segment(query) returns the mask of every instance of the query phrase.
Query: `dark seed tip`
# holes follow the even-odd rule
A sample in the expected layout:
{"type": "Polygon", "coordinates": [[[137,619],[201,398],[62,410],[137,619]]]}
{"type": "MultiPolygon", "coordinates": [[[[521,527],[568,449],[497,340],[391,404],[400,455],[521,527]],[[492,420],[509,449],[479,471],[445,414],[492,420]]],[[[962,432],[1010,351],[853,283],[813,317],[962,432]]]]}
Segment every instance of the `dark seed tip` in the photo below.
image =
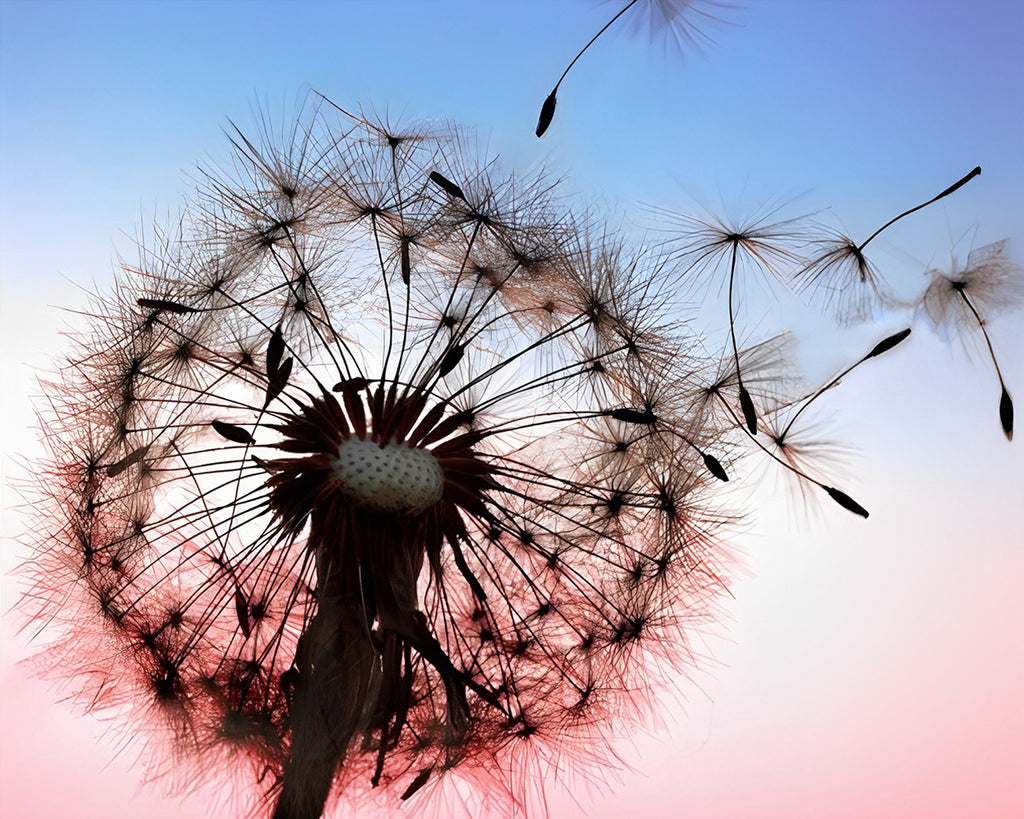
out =
{"type": "Polygon", "coordinates": [[[332,389],[333,392],[347,391],[356,392],[363,390],[371,383],[369,379],[364,377],[354,377],[338,382],[332,389]]]}
{"type": "Polygon", "coordinates": [[[269,378],[273,378],[275,373],[279,370],[280,364],[285,348],[283,336],[282,326],[279,324],[272,334],[267,346],[266,357],[266,371],[269,378]]]}
{"type": "Polygon", "coordinates": [[[426,782],[432,772],[433,767],[421,770],[417,776],[399,798],[403,801],[407,800],[415,794],[426,782]]]}
{"type": "Polygon", "coordinates": [[[465,346],[461,344],[457,344],[450,349],[448,351],[442,359],[439,366],[439,372],[442,377],[446,376],[451,373],[463,358],[465,351],[465,346]]]}
{"type": "Polygon", "coordinates": [[[461,199],[465,201],[465,197],[460,187],[436,171],[432,171],[429,176],[429,179],[442,189],[451,197],[461,199]]]}
{"type": "Polygon", "coordinates": [[[940,199],[953,193],[976,176],[981,174],[981,166],[977,166],[955,183],[946,189],[935,198],[940,199]]]}
{"type": "Polygon", "coordinates": [[[552,91],[545,100],[542,106],[535,133],[538,138],[542,137],[550,125],[554,116],[556,105],[556,89],[552,91]]]}
{"type": "Polygon", "coordinates": [[[649,409],[640,410],[628,408],[619,408],[605,411],[603,414],[621,422],[644,425],[650,425],[657,422],[657,416],[649,409]]]}
{"type": "Polygon", "coordinates": [[[179,314],[185,314],[197,312],[195,309],[171,300],[163,299],[137,298],[137,302],[138,306],[158,311],[164,311],[179,314]]]}
{"type": "Polygon", "coordinates": [[[756,435],[757,429],[756,412],[751,398],[746,388],[740,385],[739,394],[741,407],[745,421],[751,435],[756,435]]]}
{"type": "Polygon", "coordinates": [[[869,515],[868,511],[848,495],[840,490],[830,487],[825,486],[823,487],[833,500],[844,508],[866,519],[869,515]]]}
{"type": "Polygon", "coordinates": [[[1008,441],[1012,441],[1013,437],[1013,429],[1014,411],[1012,399],[1005,387],[1003,387],[1000,402],[999,412],[1001,424],[1008,441]]]}
{"type": "Polygon", "coordinates": [[[146,445],[138,448],[131,453],[107,468],[107,476],[114,477],[124,472],[130,467],[144,458],[148,451],[150,445],[146,445]]]}
{"type": "Polygon", "coordinates": [[[249,445],[255,444],[255,441],[251,434],[241,427],[216,420],[210,422],[215,431],[225,439],[238,444],[249,445]]]}
{"type": "Polygon", "coordinates": [[[703,456],[704,464],[715,477],[724,482],[728,482],[729,478],[721,464],[714,456],[704,453],[703,456]]]}
{"type": "Polygon", "coordinates": [[[400,249],[401,275],[404,284],[409,285],[411,273],[411,265],[409,247],[410,249],[410,242],[408,238],[404,236],[401,238],[400,249]]]}
{"type": "Polygon", "coordinates": [[[294,359],[289,357],[272,372],[268,374],[268,381],[265,399],[264,408],[270,405],[270,403],[280,395],[289,380],[293,365],[294,359]]]}
{"type": "Polygon", "coordinates": [[[875,346],[865,357],[865,359],[881,355],[899,344],[907,338],[911,333],[911,328],[907,328],[884,339],[875,346]]]}

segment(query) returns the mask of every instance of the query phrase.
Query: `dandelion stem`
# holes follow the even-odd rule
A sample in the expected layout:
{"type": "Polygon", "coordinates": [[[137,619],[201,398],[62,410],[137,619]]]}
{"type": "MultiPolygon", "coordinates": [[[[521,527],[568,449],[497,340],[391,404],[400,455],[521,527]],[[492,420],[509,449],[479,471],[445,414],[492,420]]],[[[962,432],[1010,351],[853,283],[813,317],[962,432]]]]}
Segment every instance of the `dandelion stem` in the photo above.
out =
{"type": "Polygon", "coordinates": [[[742,378],[735,329],[734,300],[734,285],[737,257],[737,250],[740,236],[731,236],[730,240],[732,245],[728,294],[729,324],[736,371],[740,402],[746,425],[751,434],[756,434],[757,430],[756,412],[749,394],[742,382],[742,378]]]}
{"type": "MultiPolygon", "coordinates": [[[[410,239],[407,235],[401,186],[398,173],[397,154],[397,144],[390,143],[392,173],[395,185],[397,211],[400,225],[400,261],[401,273],[405,287],[404,327],[408,327],[411,307],[411,286],[409,253],[410,247],[410,239]]],[[[396,371],[400,374],[405,358],[407,334],[403,332],[396,371]]]]}
{"type": "Polygon", "coordinates": [[[557,90],[568,73],[575,64],[596,40],[612,25],[632,7],[639,0],[630,0],[630,2],[625,6],[608,21],[577,54],[565,69],[553,88],[553,92],[557,90]]]}
{"type": "Polygon", "coordinates": [[[908,328],[885,339],[874,347],[870,352],[835,376],[804,400],[799,408],[793,415],[777,438],[777,442],[783,441],[800,414],[823,394],[835,386],[847,375],[866,361],[886,351],[902,341],[910,335],[912,329],[908,328]]]}
{"type": "Polygon", "coordinates": [[[976,320],[984,338],[1001,387],[1000,414],[1001,425],[1008,440],[1012,441],[1013,433],[1013,404],[1003,378],[985,322],[982,318],[965,291],[963,285],[954,284],[954,287],[976,320]]]}
{"type": "Polygon", "coordinates": [[[381,246],[376,213],[371,212],[371,223],[376,251],[381,272],[381,276],[387,308],[387,332],[386,349],[381,368],[380,385],[384,385],[393,348],[394,338],[394,316],[389,284],[381,246]]]}
{"type": "Polygon", "coordinates": [[[556,103],[556,95],[561,83],[575,64],[589,48],[612,24],[629,10],[639,0],[630,0],[630,2],[611,18],[576,55],[563,72],[543,104],[536,131],[536,137],[541,137],[546,131],[553,117],[556,103]]]}
{"type": "MultiPolygon", "coordinates": [[[[457,292],[478,236],[481,223],[475,220],[472,231],[464,251],[457,275],[451,287],[444,309],[443,315],[449,311],[454,303],[457,292]]],[[[447,341],[444,348],[437,357],[435,361],[420,378],[423,389],[430,389],[439,381],[442,376],[438,375],[440,365],[448,355],[459,343],[458,333],[453,333],[447,341]]],[[[417,376],[422,366],[426,363],[443,324],[439,321],[435,326],[428,341],[423,345],[423,353],[413,370],[413,380],[417,376]]]]}
{"type": "Polygon", "coordinates": [[[901,219],[953,193],[973,178],[981,173],[981,167],[977,166],[955,183],[947,188],[936,196],[906,211],[891,219],[878,229],[861,244],[857,248],[858,253],[862,252],[864,248],[869,243],[878,235],[890,226],[901,219]]]}
{"type": "Polygon", "coordinates": [[[767,455],[776,462],[801,478],[825,491],[837,503],[850,511],[864,518],[869,516],[868,512],[848,495],[840,490],[829,486],[815,479],[781,458],[758,439],[756,435],[748,432],[731,406],[719,395],[720,399],[728,412],[753,442],[767,455]]]}

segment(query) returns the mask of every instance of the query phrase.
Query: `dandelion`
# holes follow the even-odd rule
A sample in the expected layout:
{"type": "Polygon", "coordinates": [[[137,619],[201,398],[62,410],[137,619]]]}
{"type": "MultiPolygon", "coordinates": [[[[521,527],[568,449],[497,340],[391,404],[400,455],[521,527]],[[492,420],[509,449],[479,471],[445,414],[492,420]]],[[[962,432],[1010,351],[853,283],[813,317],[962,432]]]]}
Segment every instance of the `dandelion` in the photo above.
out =
{"type": "Polygon", "coordinates": [[[810,394],[796,402],[797,407],[788,420],[784,427],[773,437],[773,442],[778,446],[783,448],[786,444],[788,434],[799,416],[819,398],[827,392],[840,384],[843,379],[855,369],[869,360],[887,352],[903,342],[910,336],[912,329],[908,328],[889,336],[879,342],[865,355],[828,380],[824,385],[815,390],[810,394]]]}
{"type": "Polygon", "coordinates": [[[543,136],[552,122],[556,107],[558,89],[572,68],[587,50],[620,18],[631,12],[635,29],[648,31],[651,36],[665,31],[677,46],[681,47],[710,41],[701,27],[702,23],[718,19],[703,7],[709,4],[706,0],[631,0],[608,21],[575,56],[563,72],[542,105],[535,132],[538,138],[543,136]]]}
{"type": "Polygon", "coordinates": [[[966,339],[974,331],[980,331],[984,340],[1001,388],[999,411],[1001,426],[1008,440],[1013,438],[1013,403],[1004,381],[986,325],[988,316],[1001,309],[1012,307],[1024,300],[1024,267],[1012,260],[1006,253],[1006,239],[976,249],[970,253],[963,269],[959,269],[955,260],[949,274],[933,268],[926,272],[931,280],[921,299],[920,307],[927,315],[936,330],[948,338],[956,336],[966,339]]]}
{"type": "Polygon", "coordinates": [[[714,490],[727,475],[733,417],[709,411],[698,377],[705,360],[678,321],[667,318],[664,262],[632,250],[568,211],[546,178],[504,178],[494,162],[474,162],[458,133],[392,126],[321,106],[305,113],[280,143],[231,134],[235,157],[229,170],[206,169],[193,205],[92,305],[89,326],[49,384],[41,420],[50,454],[34,485],[35,553],[27,568],[33,584],[21,605],[53,639],[37,661],[89,711],[114,715],[145,748],[149,775],[179,789],[225,778],[256,816],[301,819],[457,792],[473,815],[514,813],[543,803],[535,783],[605,761],[622,716],[643,714],[657,689],[685,672],[687,636],[708,620],[727,585],[729,558],[714,490]]]}
{"type": "Polygon", "coordinates": [[[809,485],[823,491],[835,502],[847,510],[864,518],[869,516],[868,511],[845,492],[827,483],[807,465],[808,457],[833,448],[829,442],[821,440],[808,440],[803,429],[793,429],[800,415],[821,396],[838,385],[843,378],[861,364],[893,348],[910,335],[909,329],[883,339],[867,354],[816,390],[794,399],[789,391],[798,383],[796,377],[790,374],[789,349],[792,337],[787,333],[740,351],[735,361],[742,362],[748,384],[762,386],[755,394],[762,409],[762,431],[771,440],[767,445],[742,417],[742,401],[738,413],[730,394],[732,388],[740,389],[739,364],[733,369],[734,360],[726,359],[718,365],[716,377],[703,388],[699,411],[706,417],[719,410],[766,456],[800,480],[801,492],[809,485]]]}
{"type": "Polygon", "coordinates": [[[808,484],[824,489],[837,503],[866,518],[869,513],[847,495],[825,484],[820,476],[816,474],[814,462],[828,457],[833,446],[826,440],[811,438],[808,430],[798,425],[801,416],[823,396],[835,388],[852,372],[866,362],[887,352],[900,344],[910,336],[912,329],[906,328],[881,340],[865,355],[830,378],[820,387],[795,400],[782,403],[764,418],[767,436],[771,442],[772,448],[761,447],[771,458],[802,481],[801,490],[808,484]]]}
{"type": "Polygon", "coordinates": [[[880,309],[893,304],[895,300],[888,286],[876,267],[864,254],[864,250],[871,241],[898,221],[953,193],[982,172],[980,167],[976,167],[959,180],[934,197],[893,217],[862,242],[858,243],[847,235],[830,229],[826,238],[817,240],[818,252],[812,255],[810,260],[792,275],[798,290],[812,289],[824,293],[824,300],[832,309],[837,320],[844,324],[860,322],[872,316],[880,309]]]}
{"type": "Polygon", "coordinates": [[[721,267],[728,265],[728,321],[736,384],[743,420],[752,435],[757,433],[757,412],[744,380],[736,334],[736,296],[738,274],[744,269],[750,269],[762,275],[785,281],[791,265],[800,260],[796,249],[801,242],[803,230],[800,218],[771,221],[776,211],[750,219],[742,223],[700,218],[670,211],[661,211],[661,215],[671,220],[674,235],[670,242],[683,267],[683,277],[698,281],[721,275],[721,267]]]}

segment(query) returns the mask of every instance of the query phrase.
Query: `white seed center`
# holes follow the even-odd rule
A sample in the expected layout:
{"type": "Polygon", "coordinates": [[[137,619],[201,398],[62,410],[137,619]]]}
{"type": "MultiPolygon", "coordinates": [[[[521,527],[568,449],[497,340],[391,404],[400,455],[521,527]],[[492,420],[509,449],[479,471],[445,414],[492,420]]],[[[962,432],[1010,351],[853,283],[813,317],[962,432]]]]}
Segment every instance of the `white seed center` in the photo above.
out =
{"type": "Polygon", "coordinates": [[[332,471],[343,493],[355,503],[379,512],[410,514],[422,512],[439,501],[442,497],[444,480],[443,471],[435,456],[426,450],[410,448],[407,444],[391,442],[382,447],[373,441],[353,437],[342,441],[332,465],[332,471]]]}

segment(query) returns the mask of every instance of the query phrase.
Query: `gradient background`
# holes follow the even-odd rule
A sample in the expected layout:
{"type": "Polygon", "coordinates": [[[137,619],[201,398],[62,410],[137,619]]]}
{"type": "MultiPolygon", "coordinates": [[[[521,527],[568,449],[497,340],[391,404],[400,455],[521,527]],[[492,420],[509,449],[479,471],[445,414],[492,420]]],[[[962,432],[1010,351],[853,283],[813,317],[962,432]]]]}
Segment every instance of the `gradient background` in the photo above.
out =
{"type": "MultiPolygon", "coordinates": [[[[74,318],[54,307],[81,308],[88,290],[107,283],[118,251],[130,258],[137,227],[176,210],[197,159],[226,157],[225,116],[251,131],[254,102],[281,116],[310,88],[398,121],[449,118],[474,127],[510,169],[544,164],[614,213],[638,214],[637,202],[688,210],[695,203],[734,215],[789,201],[792,215],[829,207],[854,236],[864,236],[892,215],[938,192],[978,163],[985,172],[953,197],[907,220],[873,244],[874,258],[907,297],[922,290],[921,270],[998,238],[1024,239],[1024,6],[1018,2],[775,0],[720,11],[732,24],[709,29],[718,44],[683,56],[622,28],[589,51],[562,87],[557,118],[542,142],[532,136],[538,107],[564,65],[618,6],[581,2],[21,2],[0,2],[0,243],[0,376],[4,481],[40,452],[32,428],[33,372],[63,348],[57,332],[74,318]]],[[[707,636],[705,670],[665,702],[665,722],[621,749],[632,770],[597,774],[594,789],[551,798],[551,817],[686,817],[696,819],[1008,817],[1024,813],[1024,441],[1006,444],[997,421],[998,386],[984,358],[941,343],[919,322],[910,342],[849,378],[828,407],[837,436],[859,452],[837,482],[873,512],[864,522],[829,504],[807,516],[784,486],[771,479],[738,500],[750,505],[750,523],[735,539],[747,558],[719,633],[707,636]]],[[[180,802],[140,788],[115,734],[93,718],[75,718],[17,662],[29,652],[11,617],[4,617],[0,682],[0,811],[6,819],[206,817],[206,801],[180,802]]],[[[746,326],[760,338],[779,322],[801,327],[808,373],[820,379],[911,319],[896,312],[880,327],[842,332],[799,314],[762,319],[751,301],[746,326]]],[[[990,323],[1006,378],[1024,417],[1024,312],[1017,310],[990,323]]],[[[4,484],[3,569],[18,562],[16,498],[4,484]]],[[[10,608],[18,583],[7,577],[1,606],[10,608]]]]}

